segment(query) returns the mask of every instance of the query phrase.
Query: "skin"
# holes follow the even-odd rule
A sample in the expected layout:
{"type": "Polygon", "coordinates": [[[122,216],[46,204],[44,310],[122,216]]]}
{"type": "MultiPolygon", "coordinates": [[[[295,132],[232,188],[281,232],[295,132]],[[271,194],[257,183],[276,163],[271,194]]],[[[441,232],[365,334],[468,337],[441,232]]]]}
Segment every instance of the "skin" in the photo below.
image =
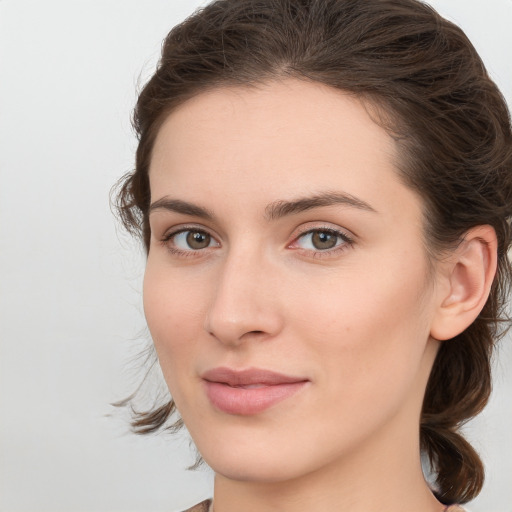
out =
{"type": "MultiPolygon", "coordinates": [[[[440,343],[431,334],[437,327],[439,339],[453,334],[442,330],[447,300],[453,287],[465,297],[466,266],[455,263],[462,286],[451,287],[448,268],[435,266],[431,275],[423,237],[421,199],[400,181],[396,169],[397,149],[388,134],[373,122],[358,99],[320,84],[289,79],[250,88],[223,88],[200,94],[171,113],[159,131],[151,161],[151,240],[144,285],[145,314],[169,389],[200,453],[215,472],[215,512],[260,511],[440,511],[444,508],[432,495],[421,473],[418,424],[426,383],[440,343]],[[219,365],[240,369],[257,367],[309,379],[298,393],[256,415],[243,416],[219,411],[208,400],[200,374],[219,365]],[[268,206],[328,192],[343,193],[366,203],[371,209],[345,204],[315,207],[276,218],[268,218],[268,206]],[[318,250],[307,230],[339,230],[335,248],[318,250]],[[163,201],[178,199],[210,211],[212,218],[170,210],[163,201]],[[184,235],[171,234],[186,228],[207,233],[206,248],[190,248],[184,235]]],[[[478,261],[486,259],[477,243],[467,249],[478,261]]]]}

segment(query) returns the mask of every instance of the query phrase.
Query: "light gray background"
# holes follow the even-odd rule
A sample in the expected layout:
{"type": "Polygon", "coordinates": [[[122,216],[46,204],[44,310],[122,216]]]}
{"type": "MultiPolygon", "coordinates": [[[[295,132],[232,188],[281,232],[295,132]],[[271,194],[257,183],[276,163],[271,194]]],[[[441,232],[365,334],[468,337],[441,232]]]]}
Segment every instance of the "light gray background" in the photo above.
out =
{"type": "MultiPolygon", "coordinates": [[[[132,165],[135,142],[129,122],[139,76],[142,82],[149,77],[158,57],[161,41],[171,27],[205,2],[197,0],[0,0],[0,512],[177,511],[211,494],[211,474],[184,470],[195,460],[184,436],[141,438],[128,434],[122,418],[105,416],[113,411],[108,403],[126,395],[137,381],[132,358],[144,344],[137,340],[144,325],[140,292],[143,264],[143,253],[116,227],[108,205],[109,188],[132,165]]],[[[468,433],[486,461],[489,477],[482,495],[470,507],[473,512],[512,512],[512,342],[507,337],[501,349],[492,401],[482,416],[468,426],[468,433]]],[[[435,0],[431,4],[465,28],[511,105],[512,101],[512,0],[435,0]]]]}

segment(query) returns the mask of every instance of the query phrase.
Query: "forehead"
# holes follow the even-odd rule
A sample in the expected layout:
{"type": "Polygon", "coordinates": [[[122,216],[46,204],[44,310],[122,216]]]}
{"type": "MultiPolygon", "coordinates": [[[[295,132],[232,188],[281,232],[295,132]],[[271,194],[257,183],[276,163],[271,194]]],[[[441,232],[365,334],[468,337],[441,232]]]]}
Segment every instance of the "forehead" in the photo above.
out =
{"type": "Polygon", "coordinates": [[[167,194],[186,196],[186,200],[207,201],[221,197],[226,201],[244,202],[245,206],[261,204],[313,192],[336,189],[375,204],[401,201],[406,194],[409,201],[419,201],[399,180],[395,163],[398,156],[394,140],[373,121],[361,101],[348,93],[317,83],[289,79],[264,84],[257,87],[225,87],[202,93],[183,104],[169,115],[159,131],[154,148],[150,171],[152,202],[167,194]]]}

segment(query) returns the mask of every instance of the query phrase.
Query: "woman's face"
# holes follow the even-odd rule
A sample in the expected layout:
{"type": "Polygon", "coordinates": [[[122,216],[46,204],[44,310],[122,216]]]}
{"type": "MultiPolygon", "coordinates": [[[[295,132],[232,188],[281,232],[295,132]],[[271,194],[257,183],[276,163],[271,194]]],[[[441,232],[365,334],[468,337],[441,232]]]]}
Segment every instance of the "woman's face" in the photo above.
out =
{"type": "Polygon", "coordinates": [[[437,301],[423,244],[421,200],[399,180],[394,163],[397,155],[392,138],[371,120],[361,103],[349,95],[316,83],[287,80],[255,88],[223,88],[199,95],[173,112],[162,126],[155,144],[150,171],[151,201],[150,223],[152,234],[144,285],[144,310],[168,386],[180,412],[201,454],[216,472],[232,479],[270,481],[293,478],[333,464],[340,464],[357,454],[377,453],[384,445],[398,450],[416,448],[421,401],[437,346],[429,334],[437,301]]]}

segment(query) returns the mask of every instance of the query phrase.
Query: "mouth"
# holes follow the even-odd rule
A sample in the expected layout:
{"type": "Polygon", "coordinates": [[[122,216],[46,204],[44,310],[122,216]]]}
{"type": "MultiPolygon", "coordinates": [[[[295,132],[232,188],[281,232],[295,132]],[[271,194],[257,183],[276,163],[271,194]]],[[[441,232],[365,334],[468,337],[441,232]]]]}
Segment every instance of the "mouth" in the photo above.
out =
{"type": "Polygon", "coordinates": [[[236,415],[252,415],[260,413],[280,402],[291,397],[306,386],[309,380],[303,377],[290,376],[263,369],[253,368],[239,371],[223,367],[219,367],[206,372],[201,376],[205,385],[206,394],[214,408],[226,413],[236,415]]]}

